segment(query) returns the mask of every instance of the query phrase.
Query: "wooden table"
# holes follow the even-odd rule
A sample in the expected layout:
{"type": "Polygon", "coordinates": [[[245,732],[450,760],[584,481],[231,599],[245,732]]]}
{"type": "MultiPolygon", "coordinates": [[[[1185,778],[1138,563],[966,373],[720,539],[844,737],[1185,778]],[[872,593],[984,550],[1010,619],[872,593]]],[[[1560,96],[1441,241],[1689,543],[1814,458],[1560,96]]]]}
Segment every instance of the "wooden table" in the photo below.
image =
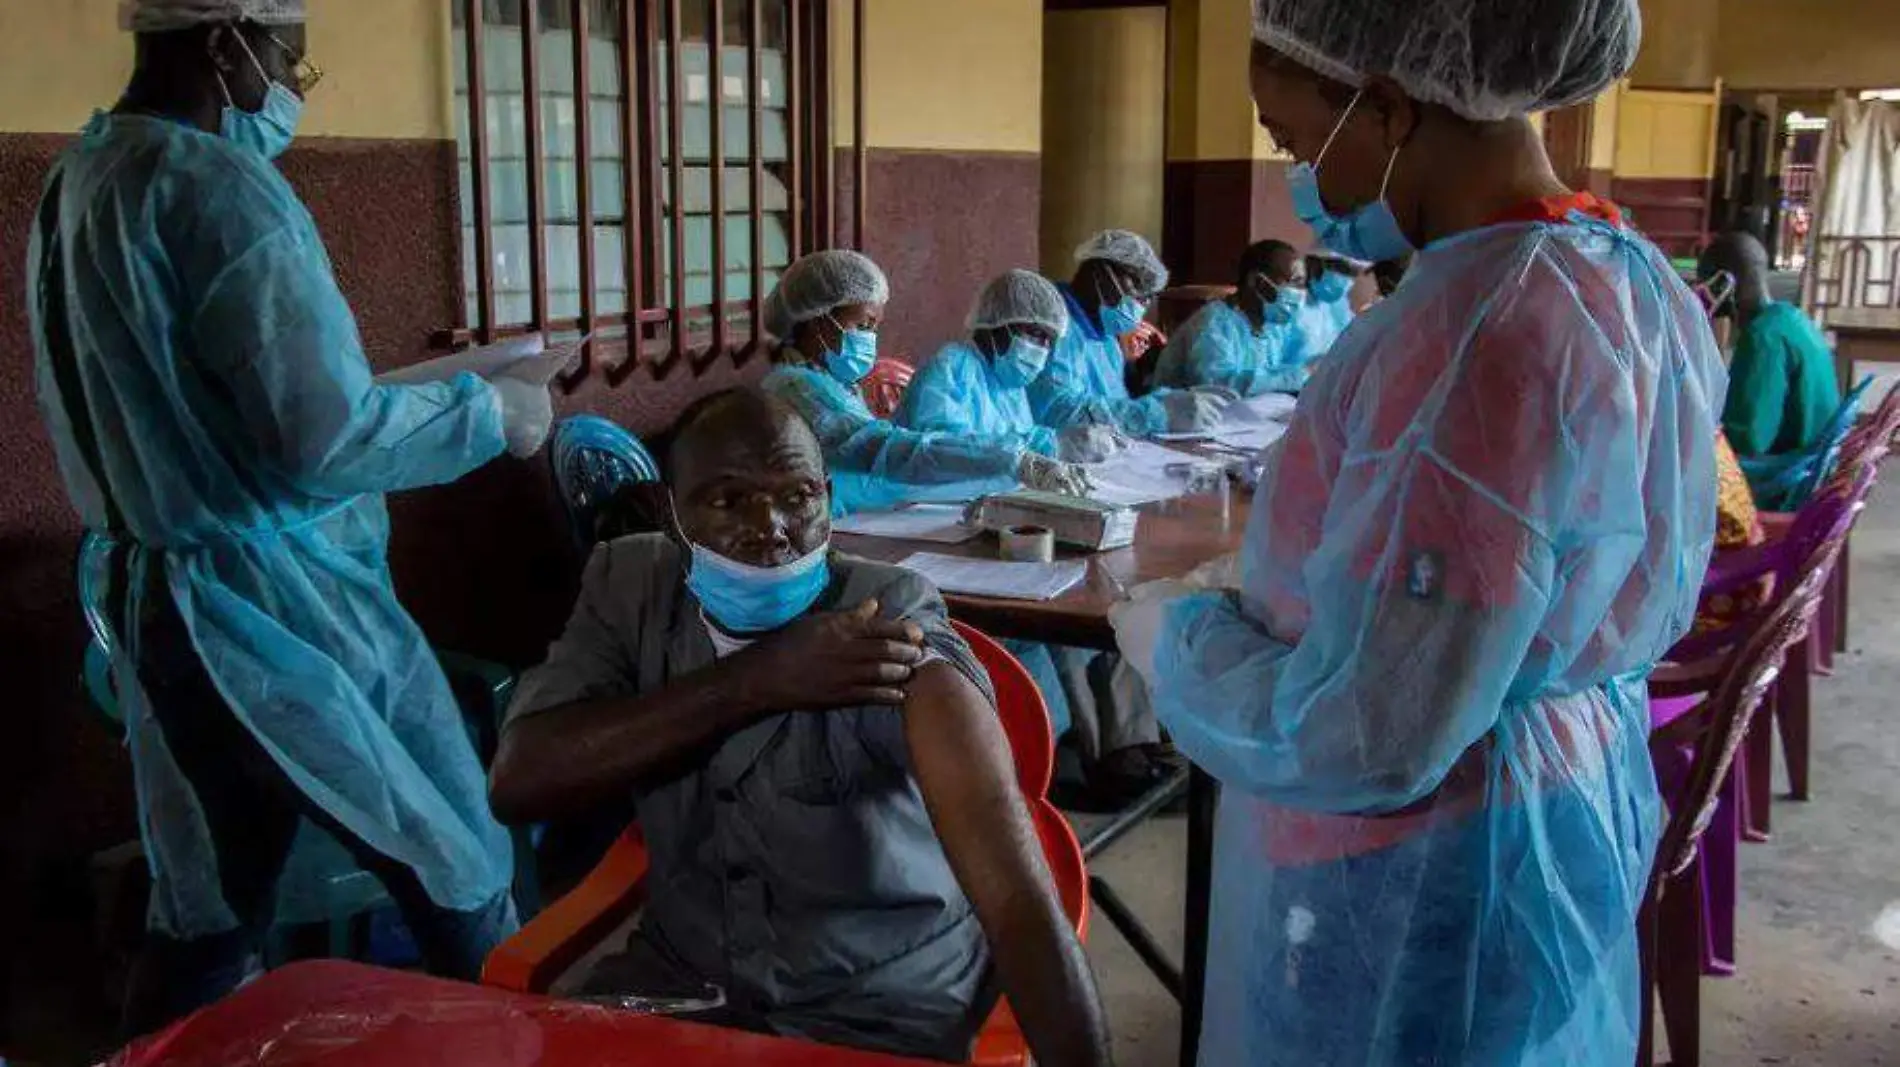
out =
{"type": "Polygon", "coordinates": [[[1834,335],[1836,346],[1837,377],[1843,391],[1853,388],[1856,363],[1900,363],[1900,309],[1857,309],[1829,309],[1824,314],[1823,327],[1834,335]]]}
{"type": "MultiPolygon", "coordinates": [[[[1224,510],[1213,497],[1183,498],[1142,508],[1134,546],[1096,555],[1065,549],[1058,552],[1061,558],[1089,558],[1091,564],[1087,581],[1056,600],[1045,602],[1011,601],[947,594],[945,600],[955,617],[995,637],[1048,642],[1072,647],[1114,650],[1117,646],[1108,614],[1125,590],[1150,581],[1180,578],[1205,563],[1240,550],[1252,494],[1235,491],[1224,510]]],[[[996,558],[996,539],[990,535],[959,545],[946,545],[839,533],[834,541],[841,550],[869,559],[896,563],[920,551],[971,558],[996,558]]]]}
{"type": "MultiPolygon", "coordinates": [[[[1117,646],[1108,613],[1126,590],[1150,581],[1180,578],[1204,564],[1240,550],[1253,495],[1236,489],[1224,505],[1213,497],[1183,498],[1142,508],[1135,544],[1127,548],[1092,556],[1088,581],[1050,602],[1011,601],[946,594],[946,603],[955,617],[996,637],[1047,642],[1113,651],[1117,646]]],[[[1179,978],[1182,1021],[1180,1064],[1196,1064],[1204,988],[1214,826],[1219,787],[1197,767],[1189,775],[1184,948],[1179,978]]],[[[862,557],[895,563],[921,550],[972,558],[995,558],[996,538],[988,536],[954,546],[842,534],[835,537],[837,547],[862,557]]],[[[1167,980],[1151,957],[1152,939],[1117,922],[1157,976],[1167,980]]],[[[1089,554],[1064,550],[1062,558],[1082,558],[1089,554]]]]}
{"type": "Polygon", "coordinates": [[[924,1067],[920,1061],[782,1039],[480,987],[336,960],[286,966],[113,1058],[107,1067],[482,1067],[924,1067]]]}

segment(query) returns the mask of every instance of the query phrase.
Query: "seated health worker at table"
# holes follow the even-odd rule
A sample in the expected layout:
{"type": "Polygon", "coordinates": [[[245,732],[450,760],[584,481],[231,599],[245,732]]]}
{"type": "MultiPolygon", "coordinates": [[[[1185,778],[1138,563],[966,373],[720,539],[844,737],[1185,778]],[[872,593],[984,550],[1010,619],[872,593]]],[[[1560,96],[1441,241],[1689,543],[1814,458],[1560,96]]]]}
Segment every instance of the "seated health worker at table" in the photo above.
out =
{"type": "Polygon", "coordinates": [[[1827,430],[1841,404],[1842,396],[1833,354],[1824,335],[1797,305],[1771,299],[1768,285],[1769,261],[1763,244],[1747,232],[1735,231],[1719,235],[1702,254],[1697,274],[1708,284],[1725,275],[1732,279],[1727,300],[1717,300],[1712,314],[1734,319],[1736,335],[1729,370],[1731,378],[1721,421],[1729,442],[1741,457],[1752,458],[1804,452],[1827,430]]]}
{"type": "Polygon", "coordinates": [[[1133,437],[1149,437],[1168,432],[1193,432],[1215,428],[1233,396],[1220,387],[1186,392],[1159,390],[1137,399],[1129,394],[1123,339],[1139,330],[1152,300],[1167,284],[1169,273],[1147,240],[1127,230],[1110,230],[1097,234],[1076,250],[1077,270],[1072,280],[1061,287],[1070,313],[1069,327],[1055,345],[1045,370],[1028,388],[1032,410],[1039,424],[1060,429],[1080,424],[1110,425],[1133,437]]]}
{"type": "Polygon", "coordinates": [[[113,111],[97,113],[54,163],[31,242],[29,300],[41,404],[69,495],[89,529],[112,538],[114,576],[92,608],[108,619],[151,888],[147,938],[128,985],[125,1025],[141,1033],[233,991],[252,971],[272,924],[326,920],[331,877],[359,868],[374,874],[400,906],[432,972],[470,980],[514,922],[509,840],[484,803],[483,771],[452,692],[423,634],[398,601],[387,563],[387,493],[451,482],[509,451],[524,457],[538,450],[553,417],[546,386],[469,374],[426,386],[377,383],[314,222],[273,161],[289,147],[317,69],[306,60],[304,0],[135,0],[120,9],[137,54],[129,86],[113,111]]]}
{"type": "Polygon", "coordinates": [[[1269,239],[1246,248],[1239,262],[1234,296],[1208,303],[1173,334],[1157,366],[1156,383],[1165,388],[1187,389],[1199,386],[1221,386],[1242,397],[1299,392],[1307,377],[1298,320],[1307,299],[1305,262],[1291,244],[1269,239]]]}
{"type": "Polygon", "coordinates": [[[675,532],[620,539],[594,552],[570,623],[543,663],[523,677],[501,742],[490,793],[498,815],[516,824],[567,817],[631,792],[651,856],[650,903],[625,953],[605,960],[587,981],[590,992],[663,996],[717,985],[728,1004],[718,1022],[749,1029],[918,1056],[962,1061],[999,988],[1006,993],[1039,1064],[1107,1065],[1106,1026],[1088,962],[1058,899],[1024,803],[984,669],[951,627],[938,593],[911,572],[832,553],[826,471],[816,437],[784,403],[744,389],[705,399],[682,416],[667,457],[675,532]]]}
{"type": "Polygon", "coordinates": [[[1691,623],[1715,528],[1715,414],[1727,382],[1706,315],[1663,255],[1604,202],[1560,184],[1527,113],[1591,99],[1627,71],[1639,48],[1637,0],[1265,0],[1258,7],[1251,77],[1263,124],[1296,161],[1289,173],[1295,208],[1333,252],[1372,263],[1419,249],[1403,286],[1357,321],[1311,381],[1285,438],[1270,451],[1248,534],[1240,589],[1231,593],[1143,592],[1116,613],[1131,656],[1151,652],[1157,706],[1180,747],[1226,786],[1219,806],[1202,1065],[1444,1065],[1464,1067],[1597,1067],[1634,1061],[1642,1015],[1636,923],[1664,816],[1647,747],[1646,674],[1691,623]]]}
{"type": "Polygon", "coordinates": [[[837,250],[810,254],[791,265],[765,303],[766,328],[781,341],[777,366],[762,382],[764,389],[792,407],[818,434],[834,483],[833,506],[838,515],[931,500],[957,502],[1024,487],[1075,495],[1087,490],[1087,477],[1078,469],[1032,448],[1018,435],[948,435],[907,430],[872,414],[858,388],[877,360],[878,332],[891,294],[885,275],[871,259],[855,251],[837,250]]]}
{"type": "MultiPolygon", "coordinates": [[[[1023,386],[1040,372],[1054,338],[1062,335],[1070,316],[1061,293],[1039,274],[1015,269],[991,281],[980,294],[968,320],[972,339],[950,344],[918,370],[895,420],[909,429],[955,435],[1022,435],[1034,449],[1082,462],[1103,461],[1126,445],[1112,427],[1084,424],[1058,432],[1035,424],[1023,386]]],[[[1018,641],[1005,644],[1029,669],[1044,695],[1059,739],[1072,730],[1092,798],[1104,807],[1120,807],[1177,771],[1180,765],[1161,745],[1160,731],[1145,687],[1112,653],[1018,641]]]]}
{"type": "Polygon", "coordinates": [[[1306,300],[1298,315],[1302,359],[1309,364],[1324,358],[1354,319],[1351,295],[1358,271],[1352,263],[1336,257],[1317,255],[1308,257],[1306,275],[1306,300]]]}

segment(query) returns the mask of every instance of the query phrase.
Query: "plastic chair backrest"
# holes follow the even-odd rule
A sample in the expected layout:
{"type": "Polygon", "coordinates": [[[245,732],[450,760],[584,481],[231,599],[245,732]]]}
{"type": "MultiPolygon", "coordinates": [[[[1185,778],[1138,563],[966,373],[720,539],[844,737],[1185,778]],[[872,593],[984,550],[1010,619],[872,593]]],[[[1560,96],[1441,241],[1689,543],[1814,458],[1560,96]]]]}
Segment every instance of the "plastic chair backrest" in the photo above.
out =
{"type": "Polygon", "coordinates": [[[1781,601],[1810,576],[1805,569],[1827,544],[1844,542],[1876,480],[1877,468],[1865,465],[1852,487],[1828,486],[1798,511],[1785,537],[1758,548],[1738,551],[1729,559],[1718,557],[1713,561],[1702,596],[1729,593],[1772,574],[1775,580],[1775,598],[1753,617],[1727,627],[1693,634],[1679,642],[1668,654],[1671,661],[1685,663],[1724,653],[1746,642],[1761,618],[1778,610],[1781,601]]]}
{"type": "Polygon", "coordinates": [[[1020,784],[1026,796],[1038,799],[1046,797],[1052,781],[1055,749],[1052,725],[1044,698],[1026,668],[996,641],[985,634],[960,622],[953,622],[954,627],[987,671],[996,694],[999,718],[1010,742],[1020,784]]]}
{"type": "Polygon", "coordinates": [[[862,384],[862,393],[867,406],[874,415],[882,419],[889,419],[896,413],[915,374],[915,368],[908,363],[897,359],[886,358],[877,360],[862,384]]]}
{"type": "Polygon", "coordinates": [[[584,549],[593,545],[595,524],[603,505],[622,487],[631,483],[660,481],[660,471],[651,454],[634,435],[608,419],[593,415],[576,415],[562,421],[555,430],[550,455],[555,480],[576,544],[584,549]]]}
{"type": "Polygon", "coordinates": [[[1826,428],[1809,448],[1795,454],[1743,458],[1742,464],[1760,506],[1768,510],[1785,511],[1802,507],[1834,474],[1850,435],[1854,430],[1861,402],[1874,380],[1870,374],[1853,387],[1831,418],[1826,428]]]}
{"type": "Polygon", "coordinates": [[[1697,739],[1688,783],[1672,812],[1662,839],[1653,885],[1685,871],[1693,861],[1701,838],[1711,824],[1725,782],[1755,714],[1778,676],[1787,653],[1804,638],[1818,611],[1827,580],[1844,542],[1844,534],[1824,541],[1803,563],[1803,578],[1768,615],[1762,618],[1730,665],[1723,682],[1712,699],[1708,726],[1697,739]]]}

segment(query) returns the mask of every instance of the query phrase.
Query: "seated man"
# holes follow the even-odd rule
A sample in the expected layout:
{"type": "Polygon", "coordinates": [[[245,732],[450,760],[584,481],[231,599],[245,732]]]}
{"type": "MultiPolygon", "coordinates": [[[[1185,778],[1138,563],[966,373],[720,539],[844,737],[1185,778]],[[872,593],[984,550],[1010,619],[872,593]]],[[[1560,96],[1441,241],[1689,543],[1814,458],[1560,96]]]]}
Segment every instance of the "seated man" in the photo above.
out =
{"type": "Polygon", "coordinates": [[[1089,966],[1048,875],[982,668],[950,626],[938,594],[909,572],[831,553],[827,477],[814,434],[782,404],[753,391],[730,391],[698,403],[682,419],[667,457],[675,533],[622,539],[596,551],[566,633],[520,685],[492,775],[491,804],[506,823],[561,819],[632,792],[651,855],[650,902],[627,950],[595,970],[588,991],[666,996],[718,986],[728,1005],[712,1022],[915,1056],[964,1059],[999,987],[1007,995],[1040,1064],[1108,1064],[1105,1023],[1089,966]]]}
{"type": "MultiPolygon", "coordinates": [[[[1057,287],[1033,272],[1015,269],[995,278],[981,291],[969,319],[971,339],[949,344],[919,369],[895,418],[904,429],[959,439],[1014,438],[1036,451],[1081,463],[1100,462],[1127,445],[1109,425],[1082,424],[1059,431],[1035,423],[1024,387],[1042,372],[1054,341],[1068,329],[1070,313],[1057,287]]],[[[1044,695],[1059,737],[1072,730],[1090,791],[1089,806],[1121,808],[1179,770],[1179,759],[1161,741],[1159,725],[1144,684],[1113,653],[1014,641],[1008,646],[1030,671],[1044,695]]]]}
{"type": "Polygon", "coordinates": [[[1307,299],[1304,261],[1290,243],[1269,239],[1246,248],[1239,262],[1235,295],[1208,303],[1174,334],[1160,360],[1155,380],[1159,386],[1178,389],[1219,385],[1245,398],[1271,392],[1299,392],[1308,373],[1299,359],[1302,348],[1298,319],[1307,299]]]}
{"type": "Polygon", "coordinates": [[[1168,270],[1143,237],[1125,230],[1107,230],[1086,241],[1076,252],[1078,268],[1071,282],[1059,287],[1067,303],[1070,324],[1056,341],[1043,372],[1029,385],[1028,393],[1036,423],[1059,430],[1081,424],[1107,425],[1134,437],[1150,437],[1161,433],[1206,431],[1217,426],[1232,395],[1218,388],[1191,392],[1160,390],[1139,398],[1131,397],[1127,384],[1127,356],[1121,341],[1140,330],[1153,299],[1167,285],[1168,270]]]}
{"type": "Polygon", "coordinates": [[[1734,450],[1744,459],[1801,452],[1813,446],[1828,427],[1843,400],[1832,354],[1823,334],[1797,306],[1773,300],[1769,295],[1767,254],[1760,241],[1744,231],[1721,234],[1702,255],[1697,274],[1716,291],[1727,288],[1733,294],[1710,310],[1717,317],[1732,316],[1735,322],[1735,343],[1730,365],[1730,383],[1721,426],[1734,450]],[[1732,278],[1732,287],[1714,283],[1727,280],[1732,278]]]}

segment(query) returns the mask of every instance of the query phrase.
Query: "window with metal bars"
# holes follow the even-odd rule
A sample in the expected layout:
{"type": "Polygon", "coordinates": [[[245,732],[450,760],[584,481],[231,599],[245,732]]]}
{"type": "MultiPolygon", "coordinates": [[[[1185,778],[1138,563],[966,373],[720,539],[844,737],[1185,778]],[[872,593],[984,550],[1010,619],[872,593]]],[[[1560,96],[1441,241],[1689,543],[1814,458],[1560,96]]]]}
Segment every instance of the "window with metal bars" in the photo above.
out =
{"type": "Polygon", "coordinates": [[[466,307],[465,325],[448,338],[456,344],[542,331],[558,338],[593,333],[598,350],[629,353],[613,370],[627,372],[645,356],[667,363],[686,354],[744,352],[763,340],[760,305],[785,266],[804,252],[831,245],[835,228],[829,120],[828,5],[824,0],[452,0],[456,33],[455,74],[466,307]]]}

